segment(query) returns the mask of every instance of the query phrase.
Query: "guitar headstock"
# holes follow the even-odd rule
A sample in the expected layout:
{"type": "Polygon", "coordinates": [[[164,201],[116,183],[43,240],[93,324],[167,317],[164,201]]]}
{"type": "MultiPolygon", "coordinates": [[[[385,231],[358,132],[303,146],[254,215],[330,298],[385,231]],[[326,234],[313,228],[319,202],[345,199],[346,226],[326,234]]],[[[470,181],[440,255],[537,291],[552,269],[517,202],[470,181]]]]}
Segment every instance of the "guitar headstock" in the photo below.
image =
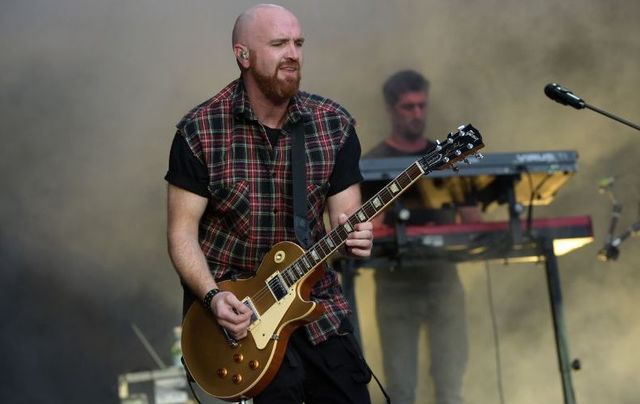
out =
{"type": "Polygon", "coordinates": [[[475,154],[477,158],[482,158],[482,154],[476,153],[484,146],[480,132],[470,124],[459,126],[456,132],[449,133],[444,141],[436,141],[436,145],[434,149],[420,159],[419,162],[424,170],[428,172],[450,168],[456,169],[455,163],[464,159],[471,154],[475,154]]]}

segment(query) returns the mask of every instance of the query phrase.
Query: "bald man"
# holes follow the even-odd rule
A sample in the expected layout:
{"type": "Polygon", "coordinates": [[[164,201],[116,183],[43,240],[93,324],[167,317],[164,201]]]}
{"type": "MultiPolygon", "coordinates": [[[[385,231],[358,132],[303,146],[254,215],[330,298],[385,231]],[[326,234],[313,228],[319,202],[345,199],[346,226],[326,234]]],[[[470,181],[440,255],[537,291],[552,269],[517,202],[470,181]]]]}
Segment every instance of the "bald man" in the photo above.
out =
{"type": "MultiPolygon", "coordinates": [[[[361,206],[359,183],[362,179],[359,169],[360,146],[354,127],[355,121],[346,110],[331,100],[299,90],[303,60],[304,39],[299,21],[291,12],[279,6],[266,4],[252,7],[237,18],[232,35],[233,52],[241,73],[240,78],[232,82],[211,98],[193,109],[179,121],[171,149],[168,173],[168,240],[170,256],[183,284],[185,310],[192,304],[204,304],[223,328],[239,341],[247,335],[251,313],[232,292],[218,290],[217,281],[254,275],[263,256],[276,242],[295,241],[291,157],[295,132],[304,134],[306,177],[304,194],[310,239],[315,242],[326,234],[322,213],[327,210],[332,228],[345,223],[346,217],[361,206]]],[[[341,290],[336,273],[328,267],[323,276],[312,288],[311,298],[324,309],[323,317],[296,330],[291,336],[284,359],[273,381],[254,399],[254,403],[368,403],[367,385],[371,375],[351,334],[350,310],[341,290]]],[[[357,223],[347,240],[344,253],[354,257],[370,256],[372,241],[371,222],[357,223]]]]}

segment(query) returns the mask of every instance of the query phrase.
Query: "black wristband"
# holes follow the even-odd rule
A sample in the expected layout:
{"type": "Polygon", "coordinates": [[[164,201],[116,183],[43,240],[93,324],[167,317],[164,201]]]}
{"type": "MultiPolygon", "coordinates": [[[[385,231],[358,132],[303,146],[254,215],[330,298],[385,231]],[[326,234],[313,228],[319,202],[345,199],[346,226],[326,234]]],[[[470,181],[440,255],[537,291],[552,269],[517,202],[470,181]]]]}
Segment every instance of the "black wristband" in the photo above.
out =
{"type": "Polygon", "coordinates": [[[217,294],[221,292],[221,290],[217,288],[213,288],[207,292],[203,300],[203,303],[207,311],[211,311],[211,302],[214,296],[217,294]]]}

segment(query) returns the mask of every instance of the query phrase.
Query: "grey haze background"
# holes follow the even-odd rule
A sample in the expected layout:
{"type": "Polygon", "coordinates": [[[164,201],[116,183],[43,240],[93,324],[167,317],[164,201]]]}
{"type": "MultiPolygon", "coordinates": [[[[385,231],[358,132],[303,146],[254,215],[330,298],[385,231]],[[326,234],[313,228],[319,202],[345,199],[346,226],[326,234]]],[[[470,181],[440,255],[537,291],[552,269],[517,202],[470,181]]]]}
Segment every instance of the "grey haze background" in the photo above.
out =
{"type": "MultiPolygon", "coordinates": [[[[139,325],[167,360],[173,326],[180,322],[179,284],[166,254],[164,176],[174,123],[187,110],[238,76],[229,45],[234,17],[254,2],[245,1],[79,0],[4,0],[0,8],[0,118],[2,123],[0,225],[2,348],[0,402],[16,403],[116,402],[116,374],[154,367],[130,328],[131,321],[139,325]]],[[[619,262],[602,264],[594,256],[603,239],[609,212],[608,201],[595,189],[599,177],[619,175],[616,190],[626,209],[621,224],[634,221],[640,195],[639,134],[595,114],[566,108],[545,98],[541,88],[550,81],[562,82],[589,102],[637,122],[640,116],[640,55],[639,2],[586,0],[520,2],[510,1],[371,0],[343,1],[282,2],[301,18],[306,36],[303,88],[341,101],[357,118],[364,151],[386,135],[388,128],[379,89],[384,79],[397,69],[410,67],[424,72],[433,81],[430,135],[436,138],[463,122],[472,122],[486,136],[487,152],[562,149],[577,149],[581,155],[579,172],[551,206],[536,209],[536,216],[593,215],[597,242],[560,260],[571,354],[581,357],[585,368],[572,376],[580,403],[636,403],[640,397],[637,376],[640,359],[639,271],[639,239],[625,243],[619,262]]],[[[542,266],[491,266],[503,361],[503,382],[508,403],[562,402],[542,266]]],[[[497,403],[492,340],[483,265],[465,265],[460,268],[467,293],[471,356],[465,388],[468,403],[497,403]]],[[[375,369],[381,369],[373,320],[364,318],[365,347],[375,369]]],[[[358,292],[364,307],[373,299],[364,281],[358,292]]]]}

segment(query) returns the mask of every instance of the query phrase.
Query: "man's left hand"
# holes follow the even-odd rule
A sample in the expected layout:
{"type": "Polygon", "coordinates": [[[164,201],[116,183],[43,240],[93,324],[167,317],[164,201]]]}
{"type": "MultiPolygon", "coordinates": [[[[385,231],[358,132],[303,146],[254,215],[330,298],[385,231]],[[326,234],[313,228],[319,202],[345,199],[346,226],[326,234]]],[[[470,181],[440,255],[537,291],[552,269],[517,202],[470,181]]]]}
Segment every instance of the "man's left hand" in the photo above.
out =
{"type": "MultiPolygon", "coordinates": [[[[363,222],[355,225],[355,230],[349,234],[345,244],[346,253],[351,256],[365,258],[370,256],[373,242],[373,231],[372,233],[373,226],[371,222],[363,222]]],[[[345,214],[341,214],[339,218],[339,223],[342,224],[346,223],[348,216],[345,214]]]]}

